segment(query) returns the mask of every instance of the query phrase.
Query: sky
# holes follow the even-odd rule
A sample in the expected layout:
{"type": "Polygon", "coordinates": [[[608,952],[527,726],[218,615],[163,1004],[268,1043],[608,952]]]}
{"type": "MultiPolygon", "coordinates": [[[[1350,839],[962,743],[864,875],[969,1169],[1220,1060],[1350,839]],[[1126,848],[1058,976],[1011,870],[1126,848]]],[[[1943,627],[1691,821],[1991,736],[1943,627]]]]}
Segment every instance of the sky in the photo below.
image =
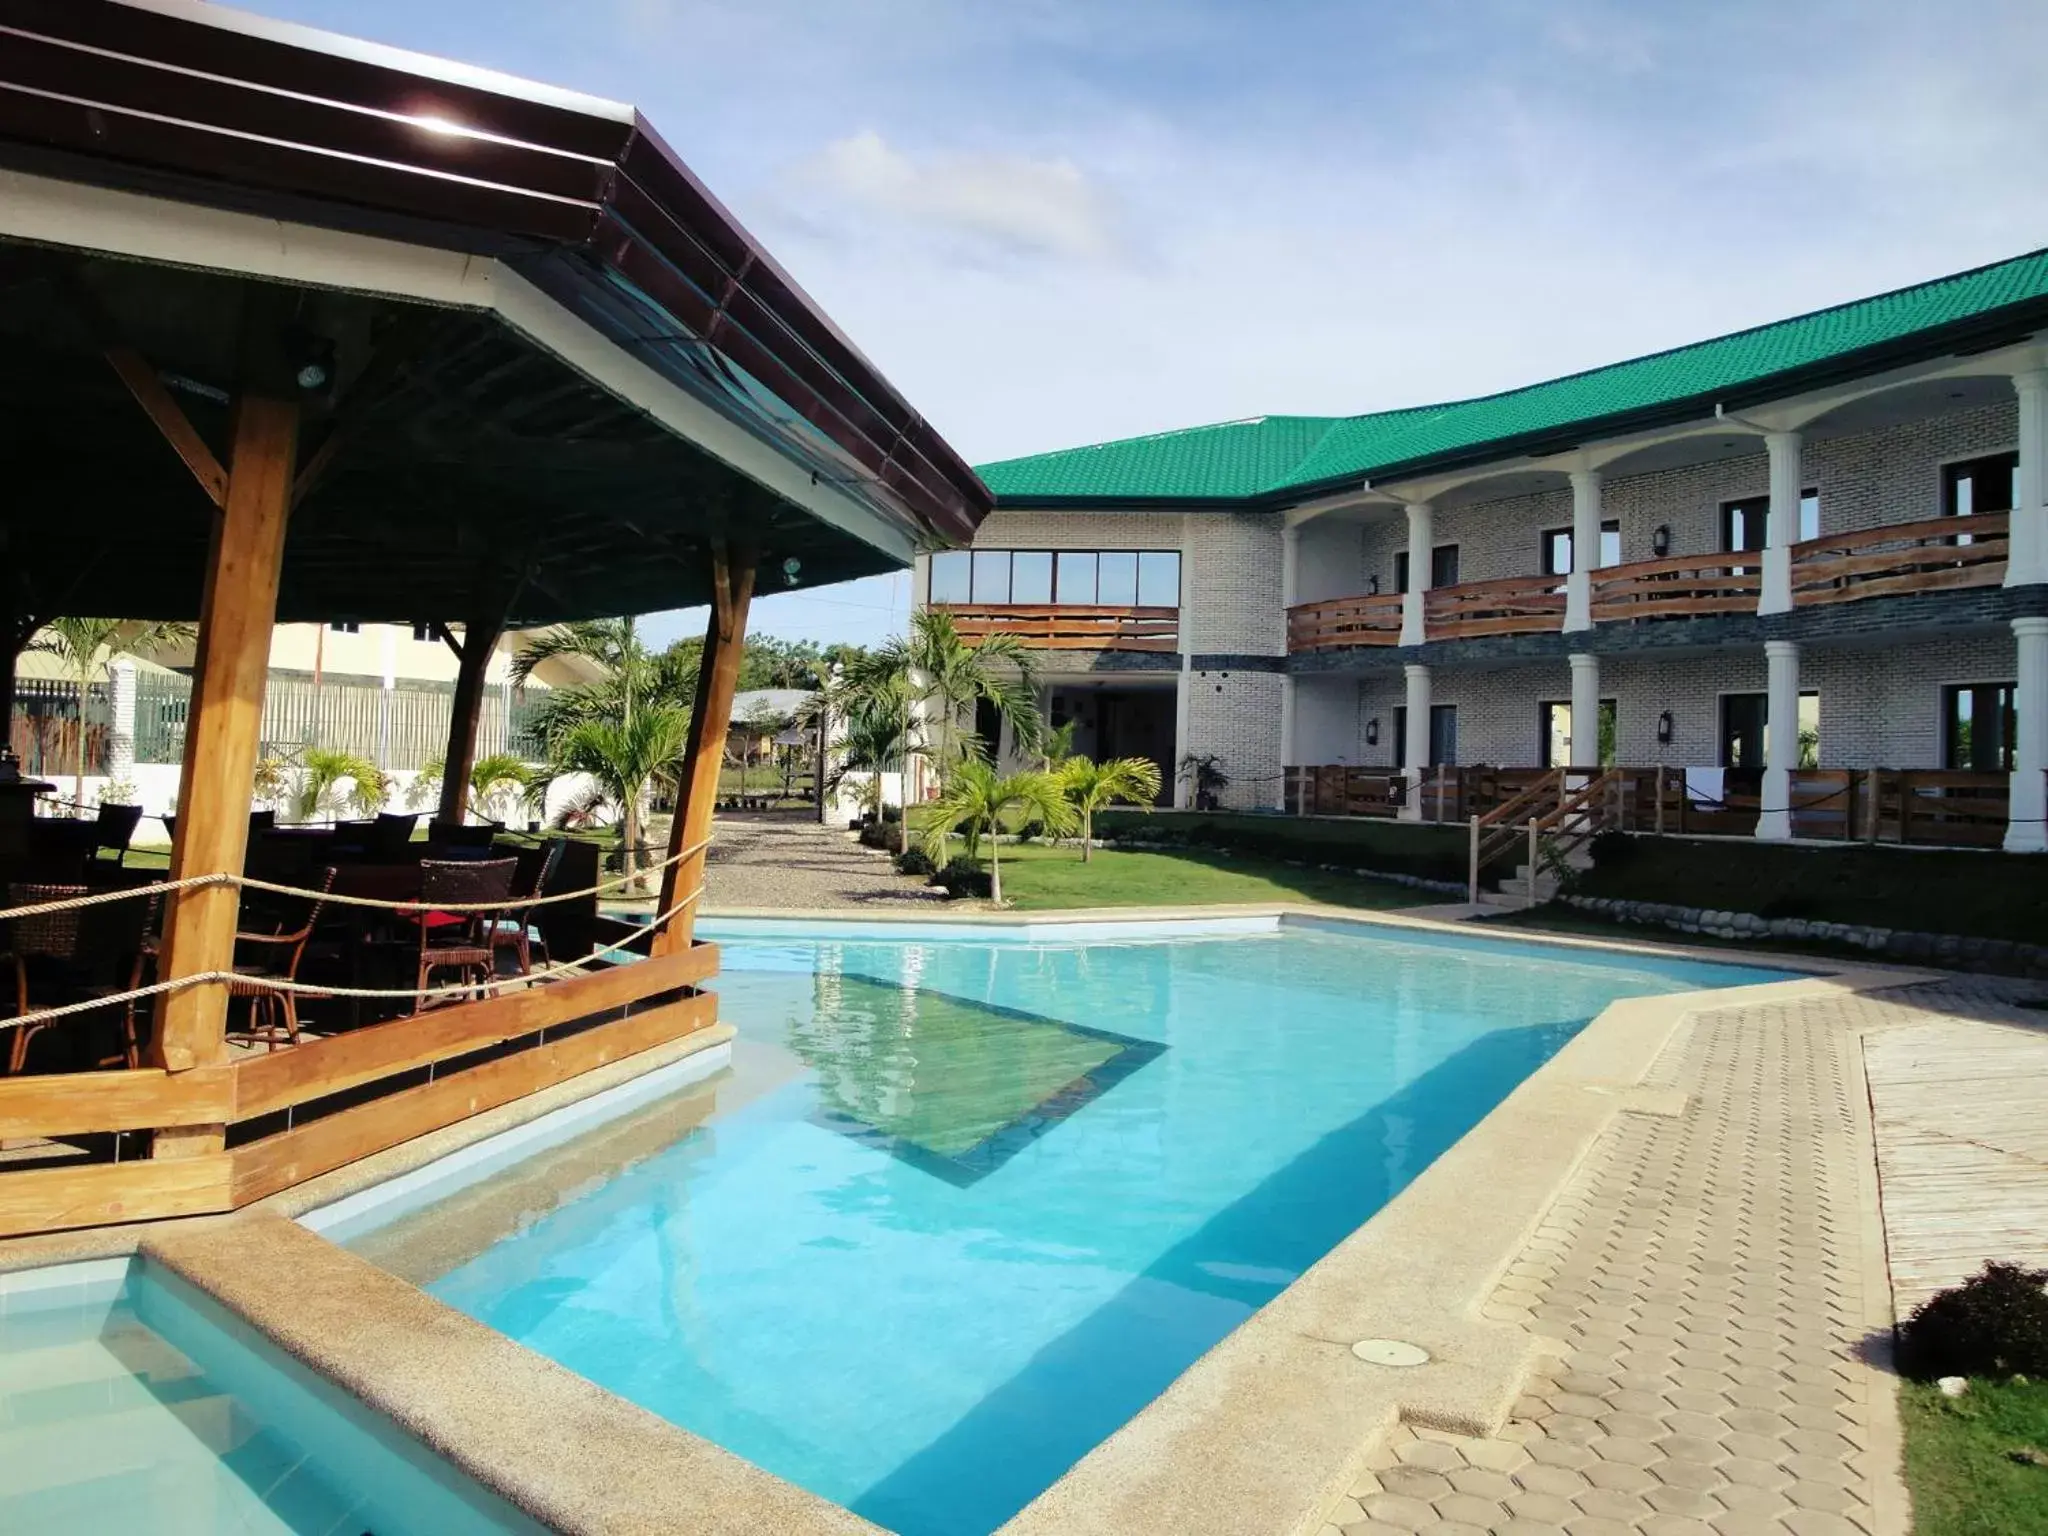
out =
{"type": "MultiPolygon", "coordinates": [[[[2048,245],[2048,93],[2039,89],[2048,11],[2038,0],[1434,0],[497,0],[257,0],[254,9],[632,102],[970,463],[1263,413],[1344,414],[1490,392],[1769,321],[2048,245]]],[[[902,625],[910,584],[899,576],[757,601],[752,628],[793,638],[874,641],[902,625]]],[[[649,627],[663,636],[701,630],[702,614],[665,615],[649,627]]]]}

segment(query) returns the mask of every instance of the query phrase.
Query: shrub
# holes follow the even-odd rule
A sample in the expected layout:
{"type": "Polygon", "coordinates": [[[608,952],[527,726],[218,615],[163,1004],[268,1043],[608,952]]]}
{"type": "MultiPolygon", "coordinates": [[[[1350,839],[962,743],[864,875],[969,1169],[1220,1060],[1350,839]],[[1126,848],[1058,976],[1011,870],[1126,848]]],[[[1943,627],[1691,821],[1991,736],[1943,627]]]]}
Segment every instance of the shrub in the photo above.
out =
{"type": "Polygon", "coordinates": [[[2014,1265],[1991,1263],[1960,1286],[1936,1294],[1915,1311],[1900,1332],[1900,1365],[1908,1375],[1928,1380],[1951,1375],[2003,1378],[2011,1375],[2048,1376],[2048,1270],[2027,1270],[2014,1265]]]}
{"type": "Polygon", "coordinates": [[[1638,851],[1635,839],[1620,830],[1608,829],[1597,833],[1588,843],[1588,852],[1596,868],[1617,868],[1630,862],[1638,851]]]}
{"type": "Polygon", "coordinates": [[[930,856],[922,849],[914,846],[905,849],[895,856],[896,869],[902,874],[930,876],[936,872],[936,867],[930,856]]]}
{"type": "Polygon", "coordinates": [[[900,823],[903,818],[903,812],[901,806],[891,805],[885,805],[881,812],[881,820],[885,823],[891,824],[900,823]]]}
{"type": "Polygon", "coordinates": [[[944,889],[949,898],[989,898],[993,889],[989,872],[977,863],[957,858],[930,876],[930,883],[944,889]]]}

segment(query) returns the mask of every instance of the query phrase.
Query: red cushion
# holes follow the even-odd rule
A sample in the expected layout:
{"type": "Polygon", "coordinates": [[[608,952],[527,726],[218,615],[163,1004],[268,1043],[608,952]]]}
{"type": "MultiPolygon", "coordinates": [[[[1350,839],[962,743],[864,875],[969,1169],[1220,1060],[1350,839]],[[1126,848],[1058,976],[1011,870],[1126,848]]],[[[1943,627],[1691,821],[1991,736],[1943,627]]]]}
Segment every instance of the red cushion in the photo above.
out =
{"type": "Polygon", "coordinates": [[[412,913],[400,914],[403,920],[421,924],[430,929],[440,929],[459,925],[465,921],[464,916],[436,910],[424,914],[412,913]]]}

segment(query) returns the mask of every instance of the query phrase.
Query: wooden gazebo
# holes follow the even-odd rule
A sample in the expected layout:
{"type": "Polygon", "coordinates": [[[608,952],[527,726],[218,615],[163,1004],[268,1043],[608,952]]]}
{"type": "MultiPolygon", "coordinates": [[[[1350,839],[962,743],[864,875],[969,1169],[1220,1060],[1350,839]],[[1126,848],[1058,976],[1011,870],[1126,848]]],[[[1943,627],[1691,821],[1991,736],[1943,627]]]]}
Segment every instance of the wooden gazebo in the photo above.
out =
{"type": "MultiPolygon", "coordinates": [[[[0,713],[9,706],[15,652],[40,621],[63,612],[199,620],[201,628],[171,879],[242,870],[271,627],[279,620],[437,621],[463,635],[442,814],[460,815],[486,658],[504,627],[710,603],[713,610],[671,855],[706,839],[746,613],[757,578],[781,591],[899,567],[917,548],[965,541],[989,505],[978,480],[630,108],[183,0],[0,0],[0,418],[10,482],[0,505],[0,713]]],[[[381,1148],[711,1023],[714,950],[693,942],[687,906],[654,939],[651,958],[231,1063],[224,1044],[227,986],[206,981],[161,998],[146,1068],[0,1080],[0,1140],[151,1131],[149,1157],[0,1172],[0,1235],[232,1208],[381,1148]],[[288,1129],[252,1135],[293,1106],[313,1106],[288,1129]]],[[[239,891],[220,884],[173,896],[163,928],[162,976],[173,981],[231,967],[239,891]]],[[[700,852],[666,869],[663,911],[701,880],[700,852]]]]}

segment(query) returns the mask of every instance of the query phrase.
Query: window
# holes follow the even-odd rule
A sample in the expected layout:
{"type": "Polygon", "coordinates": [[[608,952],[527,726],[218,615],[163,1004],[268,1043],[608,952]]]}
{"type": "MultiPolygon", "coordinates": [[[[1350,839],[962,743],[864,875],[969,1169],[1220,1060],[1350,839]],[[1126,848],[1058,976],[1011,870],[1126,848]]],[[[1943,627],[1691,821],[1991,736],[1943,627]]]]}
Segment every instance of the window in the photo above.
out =
{"type": "Polygon", "coordinates": [[[1097,557],[1094,553],[1060,552],[1056,557],[1056,581],[1055,602],[1070,605],[1091,605],[1096,602],[1097,582],[1097,557]]]}
{"type": "Polygon", "coordinates": [[[1020,552],[1012,555],[1012,602],[1020,604],[1050,604],[1053,600],[1053,558],[1050,552],[1020,552]]]}
{"type": "Polygon", "coordinates": [[[332,632],[353,634],[360,633],[360,623],[353,621],[336,621],[330,623],[328,627],[332,632]]]}
{"type": "Polygon", "coordinates": [[[935,605],[987,604],[1146,607],[1178,608],[1180,601],[1181,556],[1178,551],[1135,551],[972,550],[942,552],[931,556],[928,601],[935,605]]]}
{"type": "Polygon", "coordinates": [[[1011,557],[1009,551],[973,551],[972,557],[971,598],[975,604],[1006,604],[1010,602],[1011,557]]]}
{"type": "MultiPolygon", "coordinates": [[[[1730,552],[1762,551],[1768,544],[1769,497],[1765,495],[1737,499],[1723,503],[1721,510],[1721,548],[1730,552]]],[[[1801,496],[1795,542],[1819,537],[1819,493],[1813,489],[1805,489],[1801,496]]]]}
{"type": "MultiPolygon", "coordinates": [[[[1573,528],[1566,527],[1544,531],[1540,536],[1540,552],[1542,573],[1546,575],[1567,575],[1573,570],[1573,528]]],[[[1600,526],[1600,543],[1597,566],[1604,567],[1620,563],[1621,552],[1621,523],[1617,520],[1604,520],[1600,526]]]]}
{"type": "Polygon", "coordinates": [[[949,551],[932,555],[930,563],[929,601],[934,604],[956,604],[969,602],[971,587],[971,555],[965,551],[949,551]]]}
{"type": "Polygon", "coordinates": [[[1139,553],[1138,602],[1141,606],[1178,608],[1180,596],[1180,554],[1172,551],[1147,551],[1139,553]]]}
{"type": "MultiPolygon", "coordinates": [[[[1456,585],[1459,579],[1459,545],[1437,545],[1431,552],[1431,588],[1456,585]]],[[[1409,557],[1407,551],[1401,550],[1395,553],[1395,592],[1406,593],[1409,589],[1409,557]]]]}
{"type": "Polygon", "coordinates": [[[2015,684],[2008,683],[1950,685],[1943,688],[1943,739],[1944,767],[1955,771],[2010,772],[2014,767],[2014,747],[2016,727],[2015,684]]]}
{"type": "MultiPolygon", "coordinates": [[[[1430,712],[1429,767],[1454,766],[1457,760],[1457,707],[1453,705],[1433,705],[1430,712]]],[[[1398,705],[1393,708],[1394,766],[1401,769],[1407,766],[1406,705],[1398,705]]]]}
{"type": "MultiPolygon", "coordinates": [[[[1723,694],[1721,701],[1721,766],[1726,768],[1760,770],[1766,767],[1769,747],[1767,695],[1763,693],[1723,694]]],[[[1799,697],[1798,716],[1799,739],[1796,766],[1802,768],[1818,767],[1820,700],[1818,692],[1803,692],[1799,697]]]]}
{"type": "Polygon", "coordinates": [[[1539,705],[1539,752],[1541,767],[1610,767],[1614,765],[1618,709],[1617,700],[1604,698],[1600,703],[1596,759],[1589,760],[1580,756],[1572,731],[1572,709],[1569,701],[1550,701],[1539,705]]]}
{"type": "Polygon", "coordinates": [[[1137,601],[1137,556],[1135,552],[1103,552],[1098,555],[1098,584],[1097,603],[1106,606],[1134,606],[1137,601]]]}
{"type": "MultiPolygon", "coordinates": [[[[1942,515],[1960,517],[2010,511],[2017,503],[2018,456],[2015,451],[1942,466],[1942,515]]],[[[1959,545],[1970,543],[1970,535],[1956,536],[1954,542],[1959,545]]]]}

